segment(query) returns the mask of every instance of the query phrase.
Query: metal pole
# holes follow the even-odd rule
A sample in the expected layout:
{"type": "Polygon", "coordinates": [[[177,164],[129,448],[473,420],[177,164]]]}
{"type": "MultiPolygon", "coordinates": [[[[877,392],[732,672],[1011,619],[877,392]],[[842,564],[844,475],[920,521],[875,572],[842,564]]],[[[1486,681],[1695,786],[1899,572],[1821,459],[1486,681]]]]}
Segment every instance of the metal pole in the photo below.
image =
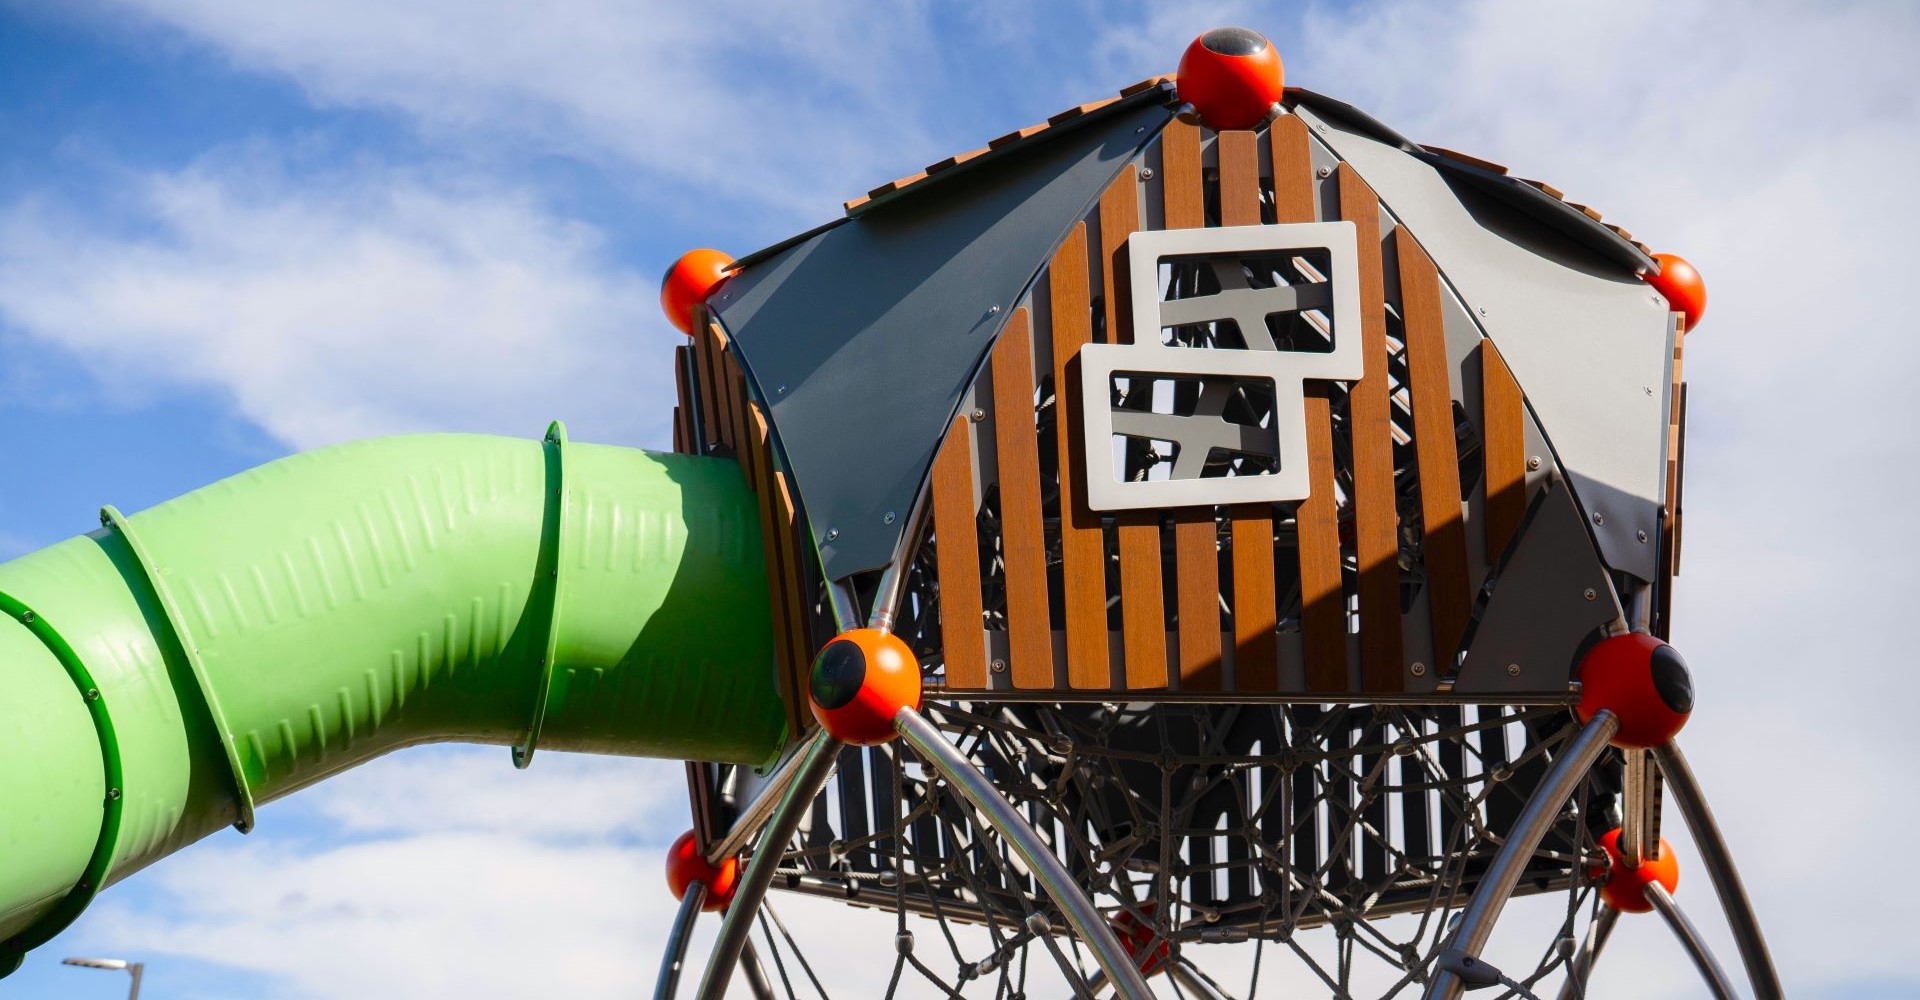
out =
{"type": "Polygon", "coordinates": [[[130,991],[128,996],[129,1000],[138,1000],[142,982],[144,967],[144,963],[129,963],[128,968],[131,978],[130,991]]]}
{"type": "Polygon", "coordinates": [[[895,727],[903,739],[966,798],[990,825],[1016,851],[1090,951],[1123,1000],[1154,1000],[1143,976],[1087,893],[1074,882],[1070,873],[1013,806],[925,718],[909,706],[895,714],[895,727]]]}
{"type": "Polygon", "coordinates": [[[1194,966],[1183,958],[1175,957],[1166,966],[1168,976],[1177,983],[1180,989],[1197,1000],[1228,1000],[1225,996],[1200,974],[1194,966]]]}
{"type": "Polygon", "coordinates": [[[701,1000],[719,1000],[724,996],[752,929],[753,921],[777,870],[787,844],[791,841],[806,811],[833,768],[843,744],[822,729],[814,731],[802,753],[802,761],[774,811],[742,876],[724,917],[697,996],[701,1000]]]}
{"type": "Polygon", "coordinates": [[[689,884],[681,900],[668,936],[654,994],[655,1000],[672,1000],[676,991],[693,925],[706,899],[707,887],[702,881],[689,884]]]}
{"type": "Polygon", "coordinates": [[[764,825],[799,770],[805,755],[805,747],[783,760],[744,808],[725,834],[714,842],[705,855],[707,862],[716,865],[741,853],[764,825]]]}
{"type": "Polygon", "coordinates": [[[1676,741],[1652,750],[1668,788],[1692,834],[1702,862],[1716,890],[1744,964],[1756,1000],[1782,1000],[1783,991],[1767,945],[1733,860],[1696,778],[1676,741]]]}
{"type": "MultiPolygon", "coordinates": [[[[1531,857],[1559,815],[1561,807],[1605,750],[1618,727],[1618,720],[1611,712],[1601,710],[1562,750],[1538,788],[1534,791],[1491,865],[1487,869],[1453,933],[1451,947],[1471,956],[1478,956],[1491,936],[1492,929],[1531,857]]],[[[1454,973],[1441,969],[1433,978],[1425,995],[1426,1000],[1456,1000],[1464,985],[1454,973]]]]}
{"type": "Polygon", "coordinates": [[[1603,905],[1591,926],[1579,952],[1569,963],[1568,974],[1559,994],[1559,1000],[1585,1000],[1586,987],[1594,965],[1597,961],[1619,918],[1619,912],[1611,907],[1603,905]]]}
{"type": "Polygon", "coordinates": [[[749,990],[756,1000],[777,1000],[763,965],[758,957],[756,947],[750,939],[745,945],[742,952],[740,967],[746,979],[749,990]]]}
{"type": "Polygon", "coordinates": [[[1682,944],[1714,994],[1717,1000],[1738,1000],[1725,972],[1710,951],[1696,929],[1686,917],[1664,886],[1657,882],[1649,882],[1644,889],[1644,895],[1665,920],[1682,944]]]}

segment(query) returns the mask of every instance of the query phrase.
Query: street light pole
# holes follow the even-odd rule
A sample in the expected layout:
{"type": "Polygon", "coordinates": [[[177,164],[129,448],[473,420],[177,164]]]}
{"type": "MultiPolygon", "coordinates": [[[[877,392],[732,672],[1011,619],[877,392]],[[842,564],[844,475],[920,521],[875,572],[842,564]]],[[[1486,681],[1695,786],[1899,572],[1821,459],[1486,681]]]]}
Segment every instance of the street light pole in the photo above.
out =
{"type": "Polygon", "coordinates": [[[107,970],[128,972],[131,980],[128,1000],[138,1000],[144,967],[144,963],[113,959],[100,959],[76,957],[70,957],[63,960],[63,964],[74,966],[107,970]]]}

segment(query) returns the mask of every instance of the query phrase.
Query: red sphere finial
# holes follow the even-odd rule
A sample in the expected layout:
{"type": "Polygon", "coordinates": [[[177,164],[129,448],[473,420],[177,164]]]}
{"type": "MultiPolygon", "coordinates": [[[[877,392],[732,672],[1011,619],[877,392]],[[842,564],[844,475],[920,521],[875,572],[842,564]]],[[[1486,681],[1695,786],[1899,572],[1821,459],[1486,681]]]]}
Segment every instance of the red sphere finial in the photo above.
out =
{"type": "MultiPolygon", "coordinates": [[[[1143,921],[1131,911],[1123,909],[1111,917],[1111,924],[1118,940],[1143,976],[1150,976],[1161,970],[1170,956],[1170,941],[1158,936],[1150,922],[1143,921]]],[[[1155,905],[1149,902],[1139,905],[1140,912],[1151,919],[1156,911],[1155,905]]]]}
{"type": "Polygon", "coordinates": [[[923,680],[917,658],[903,641],[889,633],[868,627],[844,632],[825,645],[814,659],[809,686],[811,709],[822,726],[837,739],[853,745],[874,746],[895,738],[894,717],[902,707],[920,707],[923,680]]]}
{"type": "Polygon", "coordinates": [[[737,884],[739,871],[737,859],[729,857],[717,866],[710,864],[696,847],[694,834],[690,830],[675,840],[669,849],[666,861],[666,876],[669,889],[677,900],[683,898],[689,886],[697,881],[706,885],[706,896],[702,905],[703,911],[714,912],[724,910],[733,897],[737,884]]]}
{"type": "Polygon", "coordinates": [[[732,257],[718,250],[702,248],[690,251],[678,258],[663,277],[660,295],[661,307],[670,321],[683,333],[691,334],[693,329],[693,309],[704,303],[729,276],[726,268],[734,262],[732,257]]]}
{"type": "Polygon", "coordinates": [[[1616,911],[1634,913],[1649,912],[1654,905],[1646,898],[1645,887],[1657,882],[1670,893],[1677,887],[1679,872],[1677,857],[1665,838],[1659,838],[1659,859],[1643,858],[1639,867],[1628,867],[1618,845],[1623,830],[1616,828],[1601,837],[1598,843],[1608,857],[1609,865],[1606,869],[1594,868],[1589,870],[1589,878],[1600,881],[1599,892],[1604,902],[1616,911]]]}
{"type": "Polygon", "coordinates": [[[1275,103],[1280,101],[1284,91],[1282,62],[1272,43],[1262,35],[1246,28],[1226,27],[1213,29],[1196,38],[1184,52],[1177,71],[1177,92],[1181,101],[1193,106],[1203,122],[1214,130],[1250,129],[1264,121],[1275,103]]]}
{"type": "Polygon", "coordinates": [[[1653,257],[1661,264],[1660,274],[1644,276],[1648,283],[1668,301],[1672,309],[1684,313],[1687,332],[1692,332],[1701,320],[1707,304],[1707,296],[1703,281],[1697,270],[1685,259],[1675,254],[1657,253],[1653,257]]]}
{"type": "Polygon", "coordinates": [[[1694,705],[1691,677],[1682,658],[1671,646],[1648,634],[1636,632],[1612,636],[1602,640],[1585,654],[1578,669],[1582,695],[1575,711],[1584,723],[1605,709],[1614,713],[1620,724],[1611,744],[1624,748],[1651,748],[1667,743],[1683,728],[1694,705]]]}

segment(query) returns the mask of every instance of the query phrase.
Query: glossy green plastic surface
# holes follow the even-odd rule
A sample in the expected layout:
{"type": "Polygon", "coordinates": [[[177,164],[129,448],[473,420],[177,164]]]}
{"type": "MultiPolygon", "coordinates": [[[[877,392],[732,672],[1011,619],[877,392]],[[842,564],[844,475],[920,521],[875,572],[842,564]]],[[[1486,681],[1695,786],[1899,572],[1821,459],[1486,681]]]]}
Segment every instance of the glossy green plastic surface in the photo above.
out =
{"type": "MultiPolygon", "coordinates": [[[[466,435],[418,435],[342,445],[280,460],[0,566],[0,589],[58,629],[110,705],[123,768],[120,823],[108,880],[115,880],[297,789],[395,748],[441,740],[523,746],[536,730],[539,749],[761,764],[775,758],[784,741],[757,509],[734,462],[569,442],[557,427],[545,442],[466,435]]],[[[96,726],[67,669],[31,630],[9,618],[0,628],[0,941],[20,933],[75,889],[102,828],[105,771],[96,726]]]]}

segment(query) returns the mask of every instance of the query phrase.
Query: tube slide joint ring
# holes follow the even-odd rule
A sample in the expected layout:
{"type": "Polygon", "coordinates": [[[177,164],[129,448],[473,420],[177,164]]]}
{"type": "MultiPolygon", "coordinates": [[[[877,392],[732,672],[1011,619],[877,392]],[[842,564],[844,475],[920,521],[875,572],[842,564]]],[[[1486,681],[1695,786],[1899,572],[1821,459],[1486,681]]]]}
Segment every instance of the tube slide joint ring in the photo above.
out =
{"type": "Polygon", "coordinates": [[[527,729],[520,742],[511,748],[513,765],[520,770],[529,766],[540,736],[548,710],[557,658],[558,624],[561,612],[562,586],[559,569],[562,562],[566,506],[570,498],[564,457],[568,438],[564,423],[555,420],[549,427],[543,441],[550,471],[545,507],[547,525],[543,535],[552,539],[551,557],[543,565],[551,592],[544,629],[543,654],[540,663],[541,673],[532,716],[527,729]]]}

